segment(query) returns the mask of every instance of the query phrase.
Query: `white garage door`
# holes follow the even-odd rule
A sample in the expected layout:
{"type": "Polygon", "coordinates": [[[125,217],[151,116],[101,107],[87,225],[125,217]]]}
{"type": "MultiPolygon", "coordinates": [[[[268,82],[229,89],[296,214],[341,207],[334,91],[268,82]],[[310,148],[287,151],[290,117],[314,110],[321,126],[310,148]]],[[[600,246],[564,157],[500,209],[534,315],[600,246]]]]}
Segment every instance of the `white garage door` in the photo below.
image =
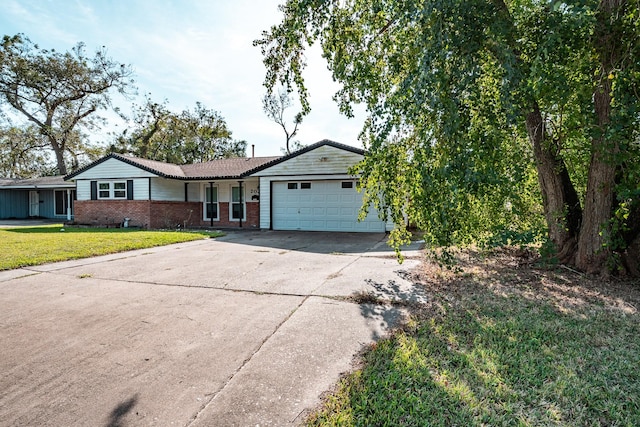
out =
{"type": "Polygon", "coordinates": [[[273,182],[272,193],[272,213],[273,229],[278,230],[335,231],[362,232],[385,232],[385,224],[377,217],[377,211],[371,208],[368,217],[362,221],[357,221],[359,210],[362,204],[362,194],[357,192],[355,181],[290,181],[288,182],[273,182]]]}

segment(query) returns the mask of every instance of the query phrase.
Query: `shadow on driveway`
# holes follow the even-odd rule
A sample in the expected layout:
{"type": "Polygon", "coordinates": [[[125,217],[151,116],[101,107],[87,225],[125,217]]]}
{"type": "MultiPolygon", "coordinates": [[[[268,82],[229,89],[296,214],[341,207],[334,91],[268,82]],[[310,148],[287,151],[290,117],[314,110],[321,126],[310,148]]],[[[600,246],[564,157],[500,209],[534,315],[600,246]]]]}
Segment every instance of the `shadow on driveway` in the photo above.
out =
{"type": "Polygon", "coordinates": [[[134,396],[127,400],[121,403],[113,409],[110,415],[109,421],[106,427],[122,427],[128,424],[122,419],[134,408],[138,400],[138,396],[136,393],[134,396]]]}
{"type": "Polygon", "coordinates": [[[324,254],[351,254],[364,253],[374,248],[382,250],[388,250],[389,254],[393,256],[393,250],[386,245],[386,233],[380,233],[321,232],[301,231],[246,230],[248,231],[231,231],[226,235],[215,240],[261,247],[324,254]]]}

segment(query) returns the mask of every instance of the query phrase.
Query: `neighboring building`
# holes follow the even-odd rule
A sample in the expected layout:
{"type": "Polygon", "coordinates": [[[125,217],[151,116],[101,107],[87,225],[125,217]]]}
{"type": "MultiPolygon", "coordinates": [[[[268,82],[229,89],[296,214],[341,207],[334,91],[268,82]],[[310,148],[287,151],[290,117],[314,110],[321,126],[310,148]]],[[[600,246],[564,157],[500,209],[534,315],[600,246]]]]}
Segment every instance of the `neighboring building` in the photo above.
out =
{"type": "Polygon", "coordinates": [[[75,196],[75,184],[64,180],[64,176],[45,177],[19,180],[5,179],[0,179],[0,219],[12,219],[45,218],[65,220],[72,220],[75,196]]]}
{"type": "Polygon", "coordinates": [[[65,177],[75,182],[77,193],[75,205],[75,222],[82,224],[108,225],[126,222],[130,225],[152,228],[196,227],[200,226],[257,228],[285,230],[385,232],[387,225],[372,211],[364,221],[357,220],[363,196],[355,190],[357,178],[348,174],[348,169],[363,158],[364,150],[325,140],[286,156],[221,159],[197,164],[176,165],[116,154],[111,154],[65,177]]]}

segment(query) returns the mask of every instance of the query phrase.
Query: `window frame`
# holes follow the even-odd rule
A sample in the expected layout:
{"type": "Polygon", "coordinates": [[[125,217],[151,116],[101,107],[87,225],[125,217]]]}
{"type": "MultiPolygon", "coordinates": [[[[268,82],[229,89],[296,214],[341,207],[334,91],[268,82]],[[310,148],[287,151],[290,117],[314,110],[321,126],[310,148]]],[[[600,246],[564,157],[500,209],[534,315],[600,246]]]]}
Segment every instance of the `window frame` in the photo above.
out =
{"type": "Polygon", "coordinates": [[[213,185],[205,184],[203,187],[203,220],[210,221],[213,219],[215,221],[220,221],[219,190],[219,185],[213,185]],[[212,218],[208,216],[207,208],[212,202],[207,200],[207,197],[211,188],[215,189],[215,200],[213,203],[215,206],[215,210],[216,216],[212,218]]]}
{"type": "Polygon", "coordinates": [[[109,181],[97,181],[96,187],[97,189],[97,200],[127,200],[127,180],[111,180],[109,181]],[[116,184],[123,184],[124,188],[116,188],[116,184]],[[116,192],[122,192],[124,195],[116,197],[116,192]],[[108,192],[107,196],[102,195],[103,192],[108,192]],[[106,185],[106,188],[101,188],[102,185],[106,185]]]}
{"type": "MultiPolygon", "coordinates": [[[[67,190],[54,189],[54,215],[59,217],[67,215],[67,201],[68,203],[67,194],[67,190]],[[58,210],[58,195],[61,194],[62,198],[62,203],[63,211],[61,214],[58,210]]],[[[71,215],[75,214],[74,213],[74,201],[77,200],[77,194],[75,189],[69,189],[71,192],[71,215]]]]}
{"type": "MultiPolygon", "coordinates": [[[[245,195],[245,191],[240,192],[240,186],[233,186],[232,184],[230,191],[229,214],[229,221],[246,221],[246,197],[240,197],[245,195]],[[234,218],[234,205],[240,205],[242,212],[242,218],[234,218]],[[239,201],[234,201],[234,189],[238,189],[238,194],[239,201]]],[[[246,190],[245,186],[242,186],[242,190],[246,190]]]]}

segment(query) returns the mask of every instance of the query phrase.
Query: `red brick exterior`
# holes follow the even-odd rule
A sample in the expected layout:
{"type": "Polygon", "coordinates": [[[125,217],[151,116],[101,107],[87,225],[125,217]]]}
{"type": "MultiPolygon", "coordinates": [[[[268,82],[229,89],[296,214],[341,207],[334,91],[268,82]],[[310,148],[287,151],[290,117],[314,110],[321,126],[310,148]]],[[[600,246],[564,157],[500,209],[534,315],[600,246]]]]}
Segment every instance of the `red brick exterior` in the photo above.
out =
{"type": "MultiPolygon", "coordinates": [[[[129,225],[154,229],[184,227],[210,227],[212,223],[208,220],[203,220],[203,202],[183,202],[136,200],[77,200],[75,204],[74,220],[79,224],[110,226],[124,223],[124,218],[130,218],[129,225]]],[[[238,220],[230,221],[229,202],[219,202],[219,220],[213,220],[213,228],[231,228],[241,226],[238,220]]],[[[259,202],[246,202],[246,220],[242,221],[242,228],[259,228],[259,202]]]]}
{"type": "Polygon", "coordinates": [[[147,200],[77,200],[75,203],[74,221],[79,224],[96,225],[113,225],[123,223],[124,218],[130,218],[130,225],[148,228],[150,224],[150,210],[151,202],[147,200]]]}
{"type": "Polygon", "coordinates": [[[182,202],[160,201],[152,201],[150,205],[150,228],[157,229],[167,229],[181,227],[192,227],[199,224],[199,221],[202,216],[202,204],[197,202],[182,202]]]}

